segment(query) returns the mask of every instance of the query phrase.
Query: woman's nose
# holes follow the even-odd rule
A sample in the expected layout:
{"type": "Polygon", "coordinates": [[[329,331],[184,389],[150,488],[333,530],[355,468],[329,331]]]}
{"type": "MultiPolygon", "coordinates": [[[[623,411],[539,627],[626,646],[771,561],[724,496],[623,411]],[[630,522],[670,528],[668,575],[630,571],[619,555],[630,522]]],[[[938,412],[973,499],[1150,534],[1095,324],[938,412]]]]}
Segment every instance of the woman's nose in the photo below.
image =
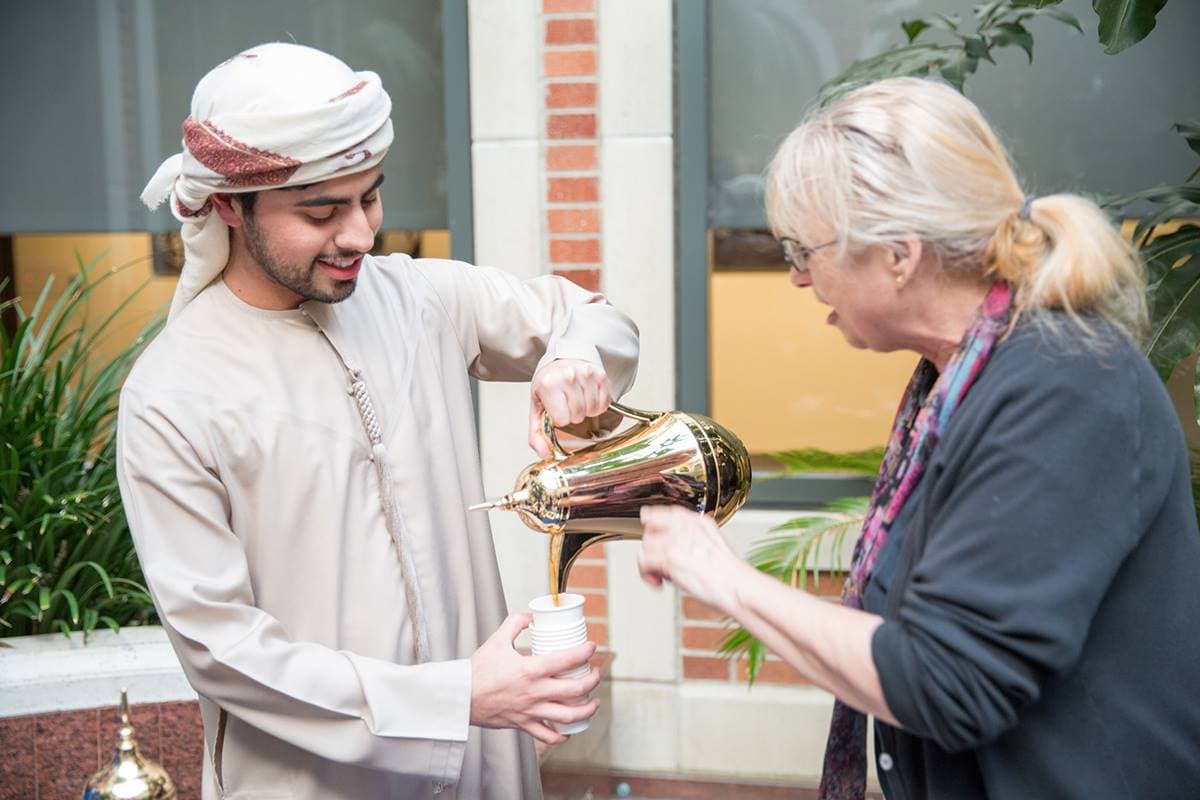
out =
{"type": "Polygon", "coordinates": [[[792,285],[798,288],[802,288],[811,286],[811,280],[809,270],[799,270],[793,267],[789,271],[789,279],[792,285]]]}

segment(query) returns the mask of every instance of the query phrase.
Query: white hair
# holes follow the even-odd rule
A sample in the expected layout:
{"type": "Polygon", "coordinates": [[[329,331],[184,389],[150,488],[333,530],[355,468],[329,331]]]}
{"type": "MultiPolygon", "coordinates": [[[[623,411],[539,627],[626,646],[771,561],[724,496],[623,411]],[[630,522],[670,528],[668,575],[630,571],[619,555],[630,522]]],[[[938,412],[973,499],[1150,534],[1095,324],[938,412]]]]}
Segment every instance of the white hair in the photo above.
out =
{"type": "Polygon", "coordinates": [[[836,237],[844,251],[894,243],[913,235],[932,248],[937,262],[948,275],[983,281],[1000,278],[1010,282],[1021,311],[1063,309],[1088,332],[1090,327],[1081,315],[1107,320],[1137,340],[1146,328],[1145,272],[1135,253],[1093,201],[1063,193],[1034,199],[1022,213],[1026,198],[1003,147],[977,107],[953,88],[931,79],[890,78],[856,89],[824,109],[816,109],[784,140],[768,169],[766,192],[767,215],[774,233],[813,244],[815,232],[836,237]]]}

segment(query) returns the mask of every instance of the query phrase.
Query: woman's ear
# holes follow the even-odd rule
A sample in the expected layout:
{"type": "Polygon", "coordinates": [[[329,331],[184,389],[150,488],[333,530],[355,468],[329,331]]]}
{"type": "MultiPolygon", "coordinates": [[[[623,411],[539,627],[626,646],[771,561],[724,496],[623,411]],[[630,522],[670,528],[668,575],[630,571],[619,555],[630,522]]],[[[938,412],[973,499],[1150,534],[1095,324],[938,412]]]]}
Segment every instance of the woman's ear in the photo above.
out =
{"type": "Polygon", "coordinates": [[[244,224],[244,212],[240,201],[235,202],[232,194],[214,193],[209,198],[217,214],[226,225],[232,228],[241,228],[244,224]]]}
{"type": "Polygon", "coordinates": [[[903,285],[911,281],[915,274],[923,253],[923,244],[920,239],[914,236],[909,236],[894,243],[891,247],[892,262],[891,271],[898,285],[903,285]]]}

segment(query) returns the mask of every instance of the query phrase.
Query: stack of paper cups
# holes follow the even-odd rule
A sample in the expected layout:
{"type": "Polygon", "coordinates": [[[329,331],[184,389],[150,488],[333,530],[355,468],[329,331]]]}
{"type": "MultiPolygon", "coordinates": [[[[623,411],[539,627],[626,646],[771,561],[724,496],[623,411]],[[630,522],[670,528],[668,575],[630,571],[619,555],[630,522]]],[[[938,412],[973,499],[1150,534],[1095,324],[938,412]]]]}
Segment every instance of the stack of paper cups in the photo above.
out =
{"type": "MultiPolygon", "coordinates": [[[[538,655],[572,648],[587,641],[587,625],[583,615],[584,596],[578,594],[564,593],[558,596],[559,603],[555,605],[551,594],[536,598],[528,604],[534,617],[530,629],[533,654],[538,655]]],[[[588,729],[589,720],[583,720],[575,723],[551,723],[556,730],[564,734],[575,734],[588,729]]],[[[571,678],[581,677],[590,673],[590,665],[586,664],[556,677],[571,678]]],[[[584,697],[578,703],[587,702],[588,698],[584,697]]]]}

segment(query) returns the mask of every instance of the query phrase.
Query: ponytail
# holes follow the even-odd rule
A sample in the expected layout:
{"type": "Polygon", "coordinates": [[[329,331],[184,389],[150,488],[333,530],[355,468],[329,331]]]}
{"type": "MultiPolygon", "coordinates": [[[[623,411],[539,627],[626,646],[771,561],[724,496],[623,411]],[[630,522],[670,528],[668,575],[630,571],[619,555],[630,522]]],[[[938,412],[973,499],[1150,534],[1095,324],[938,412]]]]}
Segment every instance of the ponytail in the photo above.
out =
{"type": "Polygon", "coordinates": [[[1087,331],[1091,331],[1082,314],[1108,320],[1139,342],[1147,329],[1144,269],[1133,248],[1113,227],[1102,211],[1092,202],[1076,195],[1060,194],[1028,201],[1028,215],[1016,209],[1003,218],[985,249],[983,263],[986,276],[1006,280],[1015,290],[1017,306],[1026,311],[1062,310],[1087,331]]]}

